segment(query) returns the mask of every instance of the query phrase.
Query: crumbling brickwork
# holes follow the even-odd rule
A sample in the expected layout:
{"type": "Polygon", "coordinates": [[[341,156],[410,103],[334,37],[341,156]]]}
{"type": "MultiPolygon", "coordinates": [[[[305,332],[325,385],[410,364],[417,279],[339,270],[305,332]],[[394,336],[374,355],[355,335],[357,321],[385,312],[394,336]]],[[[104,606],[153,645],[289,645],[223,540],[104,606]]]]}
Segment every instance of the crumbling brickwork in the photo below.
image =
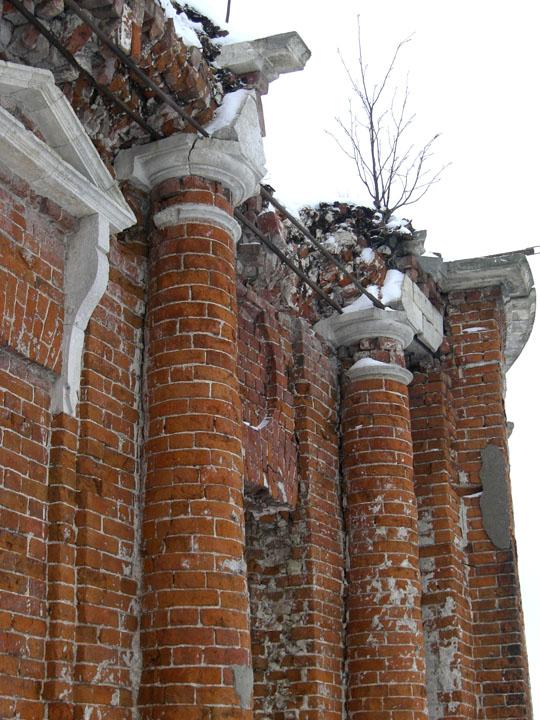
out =
{"type": "Polygon", "coordinates": [[[197,25],[201,48],[186,45],[155,2],[84,2],[114,41],[201,124],[216,116],[211,137],[197,137],[180,117],[142,86],[63,2],[26,3],[93,75],[136,110],[155,131],[146,132],[65,62],[34,27],[5,0],[0,21],[0,81],[8,90],[0,108],[0,474],[0,717],[21,720],[409,720],[532,718],[510,496],[504,374],[530,333],[535,296],[525,258],[518,256],[449,262],[423,256],[424,233],[367,208],[338,203],[307,209],[302,216],[310,231],[356,280],[361,289],[258,194],[263,173],[260,96],[279,73],[298,69],[305,46],[293,33],[250,46],[266,59],[294,55],[294,66],[249,67],[231,51],[232,69],[216,67],[218,27],[189,9],[184,18],[197,25]],[[327,304],[233,218],[236,207],[333,298],[327,304]],[[46,74],[27,74],[35,66],[51,69],[64,95],[53,100],[46,74]],[[24,150],[27,140],[48,172],[43,179],[24,150]],[[221,115],[223,92],[244,87],[221,115]],[[360,293],[364,286],[386,307],[376,307],[360,293]],[[88,165],[74,160],[81,145],[88,165]]]}

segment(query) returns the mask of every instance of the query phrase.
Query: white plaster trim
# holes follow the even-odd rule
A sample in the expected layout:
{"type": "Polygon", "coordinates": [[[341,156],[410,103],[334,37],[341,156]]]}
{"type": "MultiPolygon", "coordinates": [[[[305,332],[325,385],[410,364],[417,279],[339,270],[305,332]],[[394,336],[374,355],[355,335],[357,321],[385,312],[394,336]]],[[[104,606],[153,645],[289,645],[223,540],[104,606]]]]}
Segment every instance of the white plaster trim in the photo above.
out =
{"type": "Polygon", "coordinates": [[[136,221],[135,216],[123,198],[121,204],[115,199],[114,195],[95,186],[76,169],[65,161],[52,149],[28,130],[4,108],[0,107],[0,161],[16,175],[26,181],[36,193],[49,198],[76,217],[83,217],[98,213],[107,218],[113,232],[117,232],[133,225],[136,221]]]}
{"type": "Polygon", "coordinates": [[[333,316],[318,323],[314,326],[315,330],[336,347],[353,345],[362,339],[382,337],[388,337],[396,340],[406,349],[412,342],[414,335],[406,313],[402,311],[386,311],[375,307],[333,316]]]}
{"type": "Polygon", "coordinates": [[[505,305],[506,339],[504,351],[506,371],[510,368],[522,351],[532,331],[536,307],[536,294],[534,288],[534,279],[525,255],[514,253],[510,253],[489,257],[472,258],[443,263],[440,267],[438,280],[444,292],[484,288],[492,286],[501,286],[505,305]]]}
{"type": "Polygon", "coordinates": [[[163,228],[189,222],[200,223],[217,226],[228,232],[233,237],[235,242],[238,242],[242,231],[238,222],[231,216],[219,207],[209,205],[190,203],[176,205],[170,206],[156,213],[153,218],[154,222],[159,229],[163,228]]]}
{"type": "Polygon", "coordinates": [[[234,207],[255,194],[259,182],[265,174],[264,155],[256,101],[254,93],[246,92],[243,102],[229,125],[220,127],[213,137],[207,138],[185,133],[178,133],[167,138],[119,152],[115,164],[118,179],[126,179],[148,191],[165,180],[193,175],[220,182],[231,191],[234,207]]]}
{"type": "Polygon", "coordinates": [[[262,73],[268,83],[277,79],[281,74],[300,71],[304,69],[306,63],[311,56],[311,52],[297,32],[293,31],[254,40],[223,45],[216,62],[220,67],[230,69],[237,74],[244,74],[250,72],[258,71],[262,73]]]}
{"type": "Polygon", "coordinates": [[[114,202],[130,216],[130,211],[115,181],[110,174],[67,99],[55,83],[53,74],[49,70],[41,69],[0,60],[0,95],[16,105],[30,118],[45,139],[45,144],[54,151],[69,165],[75,169],[98,189],[107,194],[110,202],[114,202]]]}
{"type": "Polygon", "coordinates": [[[62,371],[54,386],[51,400],[52,412],[75,415],[78,402],[84,335],[90,317],[105,291],[108,281],[109,231],[118,232],[134,224],[136,219],[66,98],[56,86],[51,71],[0,61],[0,93],[7,105],[22,110],[45,138],[45,143],[29,130],[4,107],[0,107],[0,162],[17,176],[25,180],[35,193],[49,198],[80,220],[79,229],[67,247],[64,277],[64,331],[62,341],[62,371]]]}
{"type": "Polygon", "coordinates": [[[82,357],[86,329],[91,316],[106,289],[108,281],[109,224],[103,216],[96,214],[81,220],[79,229],[67,248],[65,275],[64,327],[62,349],[62,367],[60,377],[56,380],[51,399],[51,412],[56,413],[62,412],[75,416],[79,397],[82,357]]]}
{"type": "Polygon", "coordinates": [[[362,367],[353,367],[346,373],[350,381],[366,378],[380,378],[393,380],[404,384],[409,385],[413,378],[413,374],[407,369],[395,364],[385,364],[381,364],[361,366],[362,367]]]}

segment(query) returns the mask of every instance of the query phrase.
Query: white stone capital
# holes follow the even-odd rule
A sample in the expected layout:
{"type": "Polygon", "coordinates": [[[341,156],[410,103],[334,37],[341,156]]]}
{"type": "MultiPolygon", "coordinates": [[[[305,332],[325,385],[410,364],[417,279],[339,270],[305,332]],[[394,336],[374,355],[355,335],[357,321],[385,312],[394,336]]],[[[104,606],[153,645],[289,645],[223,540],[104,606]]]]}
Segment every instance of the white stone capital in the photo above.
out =
{"type": "Polygon", "coordinates": [[[219,182],[231,191],[234,207],[255,194],[259,182],[265,174],[264,157],[256,100],[254,92],[241,90],[224,104],[225,112],[219,113],[208,127],[212,137],[201,137],[193,134],[179,133],[143,146],[130,148],[119,153],[115,165],[118,178],[129,181],[146,190],[152,189],[165,180],[193,175],[219,182]]]}
{"type": "Polygon", "coordinates": [[[319,322],[314,328],[336,347],[355,345],[362,339],[382,337],[392,338],[399,342],[404,349],[410,345],[414,336],[414,332],[408,320],[407,314],[402,311],[384,310],[372,307],[332,317],[319,322]]]}
{"type": "Polygon", "coordinates": [[[235,242],[238,242],[242,231],[238,222],[231,216],[223,210],[215,206],[191,203],[187,203],[177,205],[169,206],[155,214],[153,219],[156,226],[161,229],[167,227],[190,222],[207,224],[220,227],[227,232],[233,237],[235,242]]]}
{"type": "Polygon", "coordinates": [[[405,368],[393,363],[386,363],[374,361],[365,363],[361,360],[356,363],[347,371],[347,376],[350,381],[367,378],[379,378],[388,379],[408,385],[413,380],[413,374],[405,368]]]}

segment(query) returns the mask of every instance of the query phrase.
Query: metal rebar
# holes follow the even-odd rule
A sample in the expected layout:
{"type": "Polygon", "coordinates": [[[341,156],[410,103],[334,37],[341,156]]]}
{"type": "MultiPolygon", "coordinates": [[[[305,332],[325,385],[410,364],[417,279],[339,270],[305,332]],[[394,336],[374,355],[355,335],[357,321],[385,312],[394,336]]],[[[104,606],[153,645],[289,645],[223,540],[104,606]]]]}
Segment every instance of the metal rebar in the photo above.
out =
{"type": "Polygon", "coordinates": [[[286,216],[291,223],[332,263],[354,284],[356,288],[372,302],[374,306],[383,309],[386,307],[381,301],[363,287],[359,281],[349,272],[344,264],[337,258],[327,251],[325,247],[310,233],[308,229],[281,204],[272,195],[262,184],[260,188],[261,195],[282,213],[286,216]]]}
{"type": "Polygon", "coordinates": [[[341,314],[343,313],[342,308],[319,286],[311,280],[307,274],[287,257],[283,251],[279,248],[255,226],[239,211],[235,210],[234,214],[236,218],[252,232],[284,263],[300,278],[309,285],[316,294],[328,304],[341,314]]]}
{"type": "Polygon", "coordinates": [[[89,13],[78,5],[74,0],[65,0],[65,5],[69,8],[92,29],[95,34],[122,62],[133,74],[142,85],[152,90],[161,101],[169,106],[200,134],[205,137],[209,137],[209,134],[202,125],[188,115],[178,103],[176,102],[139,68],[137,64],[129,57],[113,42],[89,13]]]}
{"type": "Polygon", "coordinates": [[[84,68],[79,64],[75,58],[69,51],[65,49],[60,40],[44,26],[36,16],[29,12],[20,0],[13,0],[12,4],[17,10],[21,14],[38,30],[82,76],[86,78],[97,91],[117,106],[137,123],[142,128],[151,135],[154,140],[160,139],[162,136],[154,129],[135,111],[114,94],[106,87],[97,82],[93,76],[84,68]]]}

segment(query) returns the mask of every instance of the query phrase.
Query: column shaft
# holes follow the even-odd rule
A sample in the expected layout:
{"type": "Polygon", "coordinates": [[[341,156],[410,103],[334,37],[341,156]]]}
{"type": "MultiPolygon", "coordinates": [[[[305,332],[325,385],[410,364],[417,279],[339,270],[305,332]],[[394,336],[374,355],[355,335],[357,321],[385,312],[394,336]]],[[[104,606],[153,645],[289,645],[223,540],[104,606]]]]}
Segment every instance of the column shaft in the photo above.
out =
{"type": "Polygon", "coordinates": [[[342,425],[343,437],[343,456],[349,560],[347,610],[348,718],[352,720],[363,718],[418,720],[427,718],[424,657],[420,602],[421,592],[418,562],[418,522],[413,479],[409,403],[406,381],[399,381],[399,376],[407,373],[402,367],[397,368],[397,380],[387,375],[395,365],[381,362],[368,366],[367,377],[353,375],[344,388],[342,425]],[[384,369],[383,377],[375,376],[378,366],[384,369]]]}
{"type": "Polygon", "coordinates": [[[145,452],[146,486],[143,529],[144,581],[142,628],[143,669],[140,700],[142,718],[178,719],[245,719],[251,716],[251,674],[248,597],[244,558],[244,534],[240,403],[236,373],[237,335],[235,269],[235,240],[226,228],[235,226],[227,192],[217,183],[194,177],[162,182],[154,191],[157,214],[167,226],[155,233],[150,262],[147,325],[147,422],[145,452]]]}

